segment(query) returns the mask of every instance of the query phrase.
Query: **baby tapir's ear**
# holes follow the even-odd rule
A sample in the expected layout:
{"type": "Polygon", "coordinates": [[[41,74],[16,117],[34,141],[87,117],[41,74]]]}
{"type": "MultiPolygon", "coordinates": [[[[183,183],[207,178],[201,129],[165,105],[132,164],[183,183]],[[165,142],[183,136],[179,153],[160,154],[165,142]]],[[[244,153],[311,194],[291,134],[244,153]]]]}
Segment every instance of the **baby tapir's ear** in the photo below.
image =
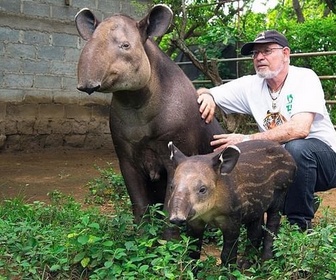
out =
{"type": "Polygon", "coordinates": [[[170,151],[170,160],[172,160],[174,164],[175,167],[187,158],[173,143],[171,140],[168,144],[168,147],[170,151]]]}
{"type": "Polygon", "coordinates": [[[219,168],[221,175],[227,174],[231,172],[235,166],[238,160],[240,155],[240,151],[238,147],[236,146],[229,146],[224,150],[222,151],[218,154],[216,159],[212,159],[217,161],[217,167],[219,163],[219,168]]]}

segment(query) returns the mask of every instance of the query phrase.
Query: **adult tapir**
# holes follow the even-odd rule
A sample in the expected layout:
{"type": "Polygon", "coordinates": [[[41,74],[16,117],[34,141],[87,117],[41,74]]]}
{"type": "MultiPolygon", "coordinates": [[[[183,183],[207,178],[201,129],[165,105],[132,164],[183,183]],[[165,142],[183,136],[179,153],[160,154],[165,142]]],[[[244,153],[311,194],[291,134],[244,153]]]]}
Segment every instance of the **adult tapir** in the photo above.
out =
{"type": "Polygon", "coordinates": [[[110,128],[121,171],[131,200],[136,223],[140,221],[148,206],[157,203],[166,203],[170,195],[166,187],[170,182],[173,174],[173,170],[167,147],[169,141],[174,141],[186,155],[210,153],[212,149],[209,144],[213,135],[223,133],[223,129],[216,120],[207,125],[201,118],[197,101],[197,93],[191,82],[177,65],[166,55],[160,50],[151,37],[163,35],[170,25],[173,16],[171,11],[166,5],[155,5],[142,20],[137,21],[125,15],[118,14],[99,22],[92,12],[87,9],[81,10],[75,17],[76,26],[81,37],[87,41],[80,56],[78,66],[78,89],[90,94],[96,91],[113,94],[110,110],[110,128]]]}

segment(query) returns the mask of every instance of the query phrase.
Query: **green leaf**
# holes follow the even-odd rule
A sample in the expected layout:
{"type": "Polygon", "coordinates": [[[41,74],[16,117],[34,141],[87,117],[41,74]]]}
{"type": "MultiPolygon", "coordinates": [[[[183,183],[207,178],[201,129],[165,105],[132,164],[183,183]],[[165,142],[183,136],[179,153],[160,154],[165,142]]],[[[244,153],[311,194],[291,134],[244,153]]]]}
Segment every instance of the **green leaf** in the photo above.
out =
{"type": "Polygon", "coordinates": [[[88,225],[88,227],[96,229],[99,229],[100,227],[98,223],[92,223],[88,225]]]}
{"type": "Polygon", "coordinates": [[[114,251],[114,256],[116,259],[120,259],[128,255],[125,253],[125,249],[121,248],[116,248],[115,253],[114,251]]]}
{"type": "Polygon", "coordinates": [[[90,258],[88,257],[84,258],[83,258],[80,263],[81,263],[81,264],[83,268],[87,267],[90,262],[90,258]]]}
{"type": "Polygon", "coordinates": [[[159,239],[158,242],[160,245],[166,245],[167,244],[167,240],[159,239]]]}
{"type": "Polygon", "coordinates": [[[133,251],[137,249],[137,248],[134,241],[128,241],[126,242],[125,243],[125,247],[128,251],[133,250],[133,251]]]}
{"type": "Polygon", "coordinates": [[[149,265],[141,265],[139,269],[139,273],[143,273],[149,269],[149,265]]]}
{"type": "Polygon", "coordinates": [[[82,223],[87,226],[89,222],[89,216],[87,215],[82,217],[81,216],[82,223]]]}
{"type": "Polygon", "coordinates": [[[112,247],[114,243],[113,241],[109,240],[102,243],[102,245],[106,247],[112,247]]]}
{"type": "Polygon", "coordinates": [[[106,261],[104,264],[105,268],[109,268],[112,267],[113,263],[112,261],[106,261]]]}
{"type": "Polygon", "coordinates": [[[101,240],[101,238],[93,235],[89,235],[89,240],[86,242],[90,244],[95,243],[101,240]]]}
{"type": "Polygon", "coordinates": [[[76,254],[74,258],[74,262],[77,263],[83,259],[85,257],[86,253],[85,252],[81,252],[77,254],[76,254]]]}
{"type": "Polygon", "coordinates": [[[77,240],[80,244],[84,245],[88,243],[89,239],[89,236],[85,235],[82,235],[78,237],[77,240]]]}
{"type": "Polygon", "coordinates": [[[56,271],[61,269],[61,266],[57,264],[55,264],[50,267],[50,271],[56,271]]]}

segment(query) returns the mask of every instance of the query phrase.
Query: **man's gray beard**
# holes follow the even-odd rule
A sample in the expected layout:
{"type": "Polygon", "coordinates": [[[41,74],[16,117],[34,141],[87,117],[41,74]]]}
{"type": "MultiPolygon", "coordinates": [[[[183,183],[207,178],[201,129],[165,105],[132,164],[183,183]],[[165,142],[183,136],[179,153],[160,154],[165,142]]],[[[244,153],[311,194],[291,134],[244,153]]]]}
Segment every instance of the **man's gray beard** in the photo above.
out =
{"type": "Polygon", "coordinates": [[[275,78],[280,72],[282,70],[280,69],[276,71],[270,71],[264,72],[258,71],[257,74],[260,78],[269,79],[275,78]]]}
{"type": "Polygon", "coordinates": [[[265,71],[267,72],[260,71],[256,71],[257,75],[261,78],[268,79],[272,79],[276,77],[283,69],[285,67],[278,67],[280,68],[274,71],[265,71]]]}

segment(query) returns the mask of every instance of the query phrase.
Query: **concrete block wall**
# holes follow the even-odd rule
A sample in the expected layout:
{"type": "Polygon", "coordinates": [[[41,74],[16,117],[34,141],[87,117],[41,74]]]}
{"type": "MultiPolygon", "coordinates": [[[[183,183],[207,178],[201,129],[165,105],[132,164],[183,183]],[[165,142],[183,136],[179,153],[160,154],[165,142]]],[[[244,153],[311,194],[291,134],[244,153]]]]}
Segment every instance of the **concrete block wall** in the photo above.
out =
{"type": "Polygon", "coordinates": [[[108,125],[109,105],[112,95],[95,93],[90,96],[77,90],[76,68],[79,55],[84,43],[79,37],[74,24],[74,16],[83,7],[90,8],[100,20],[114,13],[122,12],[140,18],[146,8],[146,2],[138,2],[136,6],[132,5],[130,0],[0,0],[0,150],[27,150],[51,147],[105,148],[113,148],[108,125]]]}

